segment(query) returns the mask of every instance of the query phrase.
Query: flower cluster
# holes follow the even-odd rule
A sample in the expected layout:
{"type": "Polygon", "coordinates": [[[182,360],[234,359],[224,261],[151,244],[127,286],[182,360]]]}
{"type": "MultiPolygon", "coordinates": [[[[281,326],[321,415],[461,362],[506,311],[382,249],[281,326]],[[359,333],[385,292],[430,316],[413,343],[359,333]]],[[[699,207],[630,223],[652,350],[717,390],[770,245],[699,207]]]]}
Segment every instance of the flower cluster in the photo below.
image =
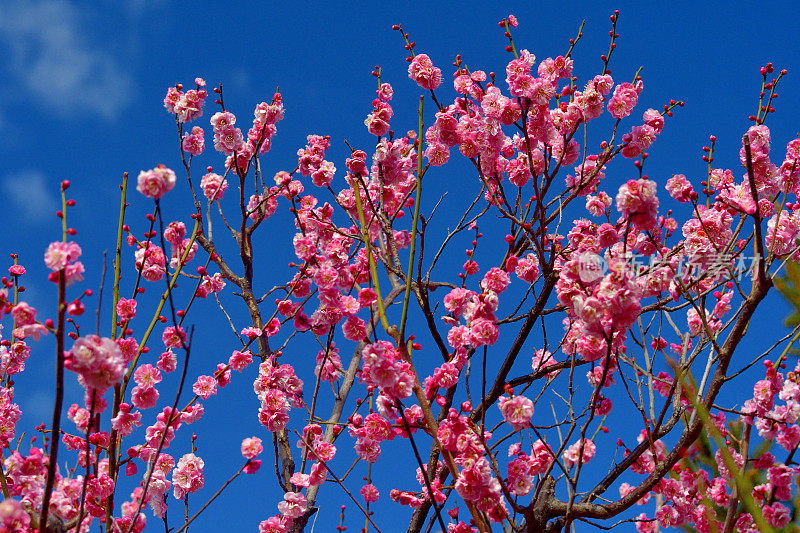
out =
{"type": "Polygon", "coordinates": [[[422,89],[435,90],[441,84],[441,70],[433,65],[429,57],[425,54],[417,54],[412,60],[409,66],[408,71],[409,78],[416,82],[422,89]]]}
{"type": "Polygon", "coordinates": [[[312,181],[317,187],[325,187],[329,186],[333,179],[336,170],[333,164],[329,161],[324,160],[325,152],[330,146],[330,136],[309,135],[307,138],[308,143],[304,149],[298,150],[298,169],[303,176],[307,176],[311,175],[312,181]]]}
{"type": "Polygon", "coordinates": [[[182,500],[187,494],[195,492],[204,486],[204,476],[203,471],[204,465],[204,461],[193,453],[189,453],[182,456],[172,473],[172,480],[174,495],[176,499],[182,500]]]}
{"type": "Polygon", "coordinates": [[[147,281],[154,282],[161,280],[166,272],[166,259],[162,248],[148,241],[141,244],[135,253],[135,266],[136,270],[141,272],[142,277],[147,281]]]}
{"type": "Polygon", "coordinates": [[[377,92],[378,96],[373,102],[373,111],[368,115],[364,123],[367,127],[370,133],[379,137],[385,135],[389,130],[389,122],[393,115],[393,111],[391,105],[387,102],[392,98],[393,90],[389,84],[384,83],[377,92]]]}
{"type": "Polygon", "coordinates": [[[160,164],[156,168],[146,171],[141,171],[137,178],[137,190],[145,196],[157,200],[161,198],[168,192],[174,188],[177,179],[175,173],[164,165],[160,164]]]}
{"type": "Polygon", "coordinates": [[[303,406],[302,393],[303,382],[295,376],[293,367],[287,364],[278,365],[273,356],[259,365],[259,373],[253,385],[254,391],[261,403],[258,415],[260,422],[270,431],[276,431],[285,427],[289,419],[288,411],[290,406],[297,408],[303,406]]]}
{"type": "Polygon", "coordinates": [[[103,392],[119,382],[124,371],[125,361],[122,353],[117,343],[108,338],[102,338],[96,335],[90,335],[76,339],[65,360],[65,368],[79,374],[79,379],[84,386],[103,392]]]}
{"type": "Polygon", "coordinates": [[[209,172],[203,176],[200,183],[201,188],[208,201],[221,200],[228,186],[227,180],[218,174],[211,172],[209,172]]]}
{"type": "Polygon", "coordinates": [[[47,267],[54,272],[48,277],[52,281],[58,281],[57,271],[64,270],[67,286],[83,280],[84,265],[78,260],[82,252],[80,246],[74,242],[61,242],[57,241],[51,243],[45,252],[44,261],[47,267]]]}

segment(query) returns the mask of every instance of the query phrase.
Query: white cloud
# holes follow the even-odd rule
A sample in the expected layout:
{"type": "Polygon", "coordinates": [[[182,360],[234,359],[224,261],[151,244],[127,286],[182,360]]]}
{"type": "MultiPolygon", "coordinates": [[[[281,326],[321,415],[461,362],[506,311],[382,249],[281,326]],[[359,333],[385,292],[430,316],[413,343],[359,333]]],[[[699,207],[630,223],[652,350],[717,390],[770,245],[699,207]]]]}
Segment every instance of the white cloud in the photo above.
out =
{"type": "Polygon", "coordinates": [[[15,215],[20,216],[31,222],[42,222],[53,216],[58,207],[58,202],[54,193],[55,188],[48,185],[44,174],[37,170],[24,170],[4,177],[2,184],[2,192],[11,200],[6,205],[18,211],[15,215]]]}
{"type": "Polygon", "coordinates": [[[116,118],[129,100],[130,77],[106,50],[99,46],[90,46],[83,36],[82,25],[86,23],[77,7],[62,0],[40,0],[26,1],[0,0],[0,37],[8,51],[8,69],[24,86],[22,90],[33,96],[35,100],[63,116],[70,116],[87,111],[98,114],[107,119],[116,118]]]}

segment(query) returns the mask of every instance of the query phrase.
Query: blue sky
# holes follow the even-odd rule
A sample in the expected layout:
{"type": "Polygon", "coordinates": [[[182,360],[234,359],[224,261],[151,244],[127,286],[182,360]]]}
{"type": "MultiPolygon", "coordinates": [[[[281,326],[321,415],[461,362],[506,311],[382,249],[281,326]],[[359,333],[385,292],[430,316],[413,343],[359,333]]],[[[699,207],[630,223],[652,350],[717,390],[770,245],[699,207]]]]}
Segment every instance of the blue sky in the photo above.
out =
{"type": "MultiPolygon", "coordinates": [[[[369,74],[375,64],[383,67],[383,79],[395,88],[393,128],[398,132],[416,128],[417,87],[407,77],[402,39],[390,26],[398,22],[443,71],[442,100],[452,99],[449,65],[458,52],[472,68],[501,73],[509,58],[497,20],[513,12],[521,23],[514,33],[517,47],[530,49],[539,58],[563,54],[585,18],[584,36],[574,56],[576,73],[582,81],[598,72],[600,54],[608,51],[609,14],[620,9],[619,38],[611,66],[616,79],[629,79],[641,65],[645,88],[639,106],[659,108],[671,98],[687,102],[666,125],[647,162],[646,174],[662,182],[673,173],[683,173],[698,182],[705,171],[701,149],[711,133],[717,135],[717,166],[736,169],[740,136],[748,128],[747,116],[755,112],[760,81],[757,69],[768,61],[788,70],[770,122],[776,152],[798,133],[800,110],[800,25],[794,3],[710,2],[668,2],[657,8],[646,2],[507,3],[433,2],[260,3],[248,6],[218,2],[186,3],[141,0],[129,2],[0,1],[0,90],[0,158],[0,197],[3,201],[3,252],[17,252],[29,271],[26,299],[45,316],[54,316],[54,287],[44,280],[42,255],[48,243],[58,238],[58,182],[69,178],[78,207],[70,212],[70,224],[77,229],[87,273],[83,288],[98,288],[103,250],[114,250],[120,176],[163,163],[178,170],[175,125],[160,103],[168,86],[202,76],[212,86],[222,82],[228,108],[248,122],[255,104],[270,97],[279,85],[287,112],[263,165],[275,171],[295,167],[297,151],[310,133],[333,135],[329,157],[339,169],[333,190],[339,190],[347,151],[344,139],[368,151],[373,142],[362,123],[374,99],[375,81],[369,74]]],[[[206,419],[182,433],[172,451],[177,456],[185,453],[191,431],[198,433],[199,454],[218,469],[208,468],[205,491],[192,504],[203,502],[238,465],[213,458],[237,457],[240,439],[255,434],[270,442],[255,418],[258,405],[251,389],[255,366],[206,403],[206,419]]],[[[221,517],[232,530],[253,530],[259,521],[274,514],[278,499],[268,450],[261,473],[235,481],[195,530],[208,532],[221,517]]],[[[51,374],[51,349],[46,342],[29,361],[29,372],[18,380],[17,393],[29,428],[49,417],[50,385],[41,373],[51,374]]],[[[292,232],[285,213],[261,234],[260,281],[266,289],[286,276],[292,232]]],[[[189,374],[207,373],[236,347],[232,334],[204,329],[189,374]]],[[[328,531],[346,497],[334,485],[323,488],[317,531],[328,531]]],[[[167,218],[188,221],[187,187],[182,182],[168,198],[167,218]]],[[[440,171],[434,190],[456,193],[472,176],[456,169],[440,171]]],[[[405,519],[407,511],[390,505],[375,517],[384,532],[399,531],[392,524],[405,519]]],[[[144,231],[144,213],[152,205],[133,193],[129,224],[144,231]]],[[[208,301],[195,320],[202,326],[218,323],[222,316],[208,301]]],[[[413,464],[405,472],[384,464],[375,470],[404,476],[405,488],[414,489],[413,464]]],[[[766,326],[789,310],[776,295],[770,316],[759,316],[766,326]]],[[[207,152],[199,162],[220,168],[222,159],[214,156],[207,130],[207,152]]],[[[92,331],[96,298],[87,300],[86,330],[92,331]]],[[[352,531],[361,527],[350,505],[347,526],[352,531]]],[[[409,454],[406,442],[394,442],[385,449],[409,454]]],[[[633,168],[618,166],[616,180],[628,179],[633,168]]],[[[216,110],[209,100],[201,126],[216,110]]],[[[379,485],[384,502],[393,485],[379,485]]],[[[106,312],[102,321],[107,335],[109,318],[106,312]]],[[[134,269],[129,255],[127,282],[134,269]]],[[[307,360],[317,352],[309,345],[307,360]]],[[[166,387],[162,401],[172,398],[166,387]]],[[[303,380],[313,387],[308,371],[303,380]]]]}

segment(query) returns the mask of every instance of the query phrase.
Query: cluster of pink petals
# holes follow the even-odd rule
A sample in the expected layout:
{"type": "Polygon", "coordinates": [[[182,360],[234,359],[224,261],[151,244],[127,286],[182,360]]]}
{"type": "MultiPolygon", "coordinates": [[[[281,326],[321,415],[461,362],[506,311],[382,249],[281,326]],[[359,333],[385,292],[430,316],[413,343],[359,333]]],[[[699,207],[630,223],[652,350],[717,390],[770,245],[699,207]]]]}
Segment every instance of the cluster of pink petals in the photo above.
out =
{"type": "Polygon", "coordinates": [[[146,171],[140,171],[137,180],[137,190],[145,196],[157,200],[164,196],[168,192],[174,188],[177,180],[175,173],[161,163],[156,168],[146,171]]]}
{"type": "Polygon", "coordinates": [[[44,261],[47,267],[54,271],[58,271],[64,268],[81,256],[82,251],[79,245],[73,242],[65,242],[55,241],[50,244],[47,249],[44,256],[44,261]]]}
{"type": "Polygon", "coordinates": [[[131,401],[134,406],[141,409],[145,409],[154,407],[159,396],[156,386],[161,382],[162,376],[159,369],[149,364],[145,364],[138,367],[134,373],[133,378],[137,385],[133,389],[131,393],[131,401]]]}
{"type": "Polygon", "coordinates": [[[377,92],[378,97],[373,102],[373,110],[366,118],[364,123],[367,127],[370,133],[377,136],[384,136],[389,130],[389,122],[393,115],[393,111],[388,102],[393,97],[393,88],[387,83],[383,83],[377,92]]]}
{"type": "Polygon", "coordinates": [[[14,389],[12,387],[0,389],[0,446],[5,447],[9,445],[10,441],[14,438],[16,425],[22,415],[21,410],[17,404],[13,402],[14,398],[14,389]]]}
{"type": "Polygon", "coordinates": [[[335,166],[331,162],[324,160],[325,152],[330,146],[330,136],[309,135],[307,138],[308,143],[304,149],[298,150],[298,168],[302,175],[307,176],[311,175],[313,184],[319,187],[325,187],[329,186],[333,179],[335,172],[335,166]]]}
{"type": "MultiPolygon", "coordinates": [[[[25,364],[31,353],[30,347],[22,340],[16,340],[9,347],[0,345],[0,369],[3,369],[9,376],[20,373],[25,370],[25,364]]],[[[25,334],[37,338],[37,330],[23,329],[25,334]]],[[[41,332],[44,333],[47,331],[45,327],[41,332]]],[[[12,331],[12,336],[16,336],[12,331]]]]}
{"type": "Polygon", "coordinates": [[[227,111],[215,113],[210,120],[214,134],[214,146],[217,151],[230,154],[242,147],[244,143],[244,138],[240,129],[235,127],[236,119],[235,115],[227,111]]]}
{"type": "Polygon", "coordinates": [[[415,378],[409,363],[403,361],[399,353],[392,344],[386,341],[378,341],[378,342],[366,345],[362,352],[362,364],[361,381],[380,387],[381,393],[393,399],[404,399],[411,395],[415,378]]]}
{"type": "Polygon", "coordinates": [[[191,121],[202,116],[202,110],[207,94],[207,90],[200,88],[205,86],[205,81],[200,78],[196,78],[195,81],[197,88],[186,91],[185,93],[176,87],[169,87],[166,95],[164,99],[164,106],[168,113],[175,114],[178,121],[182,123],[191,121]]]}
{"type": "Polygon", "coordinates": [[[594,456],[596,452],[596,446],[591,439],[581,439],[568,447],[563,453],[564,466],[568,469],[575,464],[577,464],[579,460],[584,464],[588,463],[594,456]]]}
{"type": "Polygon", "coordinates": [[[58,281],[57,272],[63,269],[65,274],[66,281],[66,285],[69,286],[83,279],[84,265],[76,259],[80,257],[82,252],[80,246],[74,242],[65,242],[55,241],[50,244],[45,252],[44,259],[46,266],[54,272],[48,277],[53,282],[58,281]]]}
{"type": "Polygon", "coordinates": [[[26,303],[25,301],[20,301],[12,308],[11,313],[16,326],[12,332],[13,337],[21,340],[31,336],[38,341],[40,334],[47,334],[48,330],[44,325],[36,321],[37,310],[26,303]]]}
{"type": "Polygon", "coordinates": [[[116,310],[119,318],[122,322],[125,322],[131,320],[135,317],[136,313],[137,303],[135,299],[120,298],[117,304],[116,310]]]}
{"type": "Polygon", "coordinates": [[[182,140],[181,145],[184,151],[188,152],[191,156],[198,156],[204,151],[205,147],[204,130],[198,126],[192,128],[191,133],[185,134],[182,140]]]}
{"type": "Polygon", "coordinates": [[[259,374],[253,384],[255,393],[261,402],[261,406],[259,410],[259,421],[270,431],[276,431],[285,427],[289,419],[288,411],[290,406],[297,408],[303,406],[302,393],[303,382],[296,376],[292,367],[287,364],[278,365],[272,357],[259,365],[259,374]]]}
{"type": "Polygon", "coordinates": [[[275,93],[271,103],[261,102],[257,105],[254,111],[254,118],[252,127],[248,132],[248,143],[251,147],[246,150],[249,152],[255,153],[257,146],[259,154],[263,154],[270,150],[273,137],[277,132],[277,128],[276,124],[284,118],[284,110],[281,93],[275,93]]]}
{"type": "Polygon", "coordinates": [[[442,76],[440,69],[434,66],[430,58],[425,54],[417,54],[412,60],[408,68],[409,78],[416,82],[421,88],[429,90],[434,90],[440,85],[442,76]]]}
{"type": "Polygon", "coordinates": [[[104,391],[118,383],[124,371],[125,363],[122,352],[116,342],[108,338],[102,338],[96,335],[89,335],[77,339],[74,343],[65,362],[65,368],[77,373],[85,387],[95,389],[99,391],[104,391]]]}
{"type": "Polygon", "coordinates": [[[182,456],[172,474],[172,481],[174,494],[175,498],[181,500],[189,493],[193,493],[203,487],[204,483],[204,475],[203,471],[204,465],[204,461],[193,453],[189,453],[182,456]]]}
{"type": "Polygon", "coordinates": [[[153,282],[161,280],[166,272],[166,259],[161,247],[155,245],[149,242],[144,242],[141,246],[135,253],[135,266],[137,270],[141,271],[143,278],[148,281],[153,282]]]}
{"type": "Polygon", "coordinates": [[[330,349],[321,350],[317,353],[316,360],[315,374],[319,377],[321,381],[328,381],[332,383],[336,381],[342,373],[342,363],[339,354],[339,350],[332,342],[330,349]]]}
{"type": "Polygon", "coordinates": [[[227,180],[218,174],[211,172],[209,172],[201,178],[200,186],[204,194],[209,201],[221,200],[228,186],[227,180]]]}
{"type": "Polygon", "coordinates": [[[676,174],[667,180],[665,187],[669,194],[675,199],[680,202],[687,203],[697,198],[697,194],[693,189],[693,187],[684,174],[676,174]]]}
{"type": "Polygon", "coordinates": [[[284,500],[278,504],[278,510],[285,516],[292,519],[302,516],[307,511],[307,500],[303,494],[298,492],[286,492],[284,495],[284,500]]]}
{"type": "MultiPolygon", "coordinates": [[[[532,368],[534,372],[539,372],[551,366],[559,364],[552,355],[551,352],[543,349],[539,349],[535,353],[532,359],[532,368]]],[[[558,369],[547,373],[547,377],[551,379],[556,377],[562,370],[558,369]]]]}
{"type": "Polygon", "coordinates": [[[659,203],[657,195],[657,186],[654,181],[645,179],[631,180],[621,186],[616,197],[616,205],[622,216],[637,228],[646,231],[652,229],[657,223],[657,211],[659,203]]]}
{"type": "Polygon", "coordinates": [[[512,426],[513,430],[518,431],[530,427],[530,421],[533,415],[534,408],[533,403],[530,399],[520,395],[511,398],[503,396],[499,399],[497,404],[501,412],[506,423],[512,426]]]}
{"type": "Polygon", "coordinates": [[[214,294],[219,293],[225,288],[226,283],[220,273],[216,273],[210,276],[204,272],[202,281],[196,290],[196,296],[203,298],[207,298],[209,294],[214,294]]]}
{"type": "Polygon", "coordinates": [[[23,507],[20,501],[12,499],[6,499],[0,503],[0,528],[6,531],[12,532],[17,531],[23,532],[29,530],[30,520],[30,516],[23,507]]]}
{"type": "Polygon", "coordinates": [[[357,454],[363,460],[371,463],[376,461],[381,453],[380,443],[394,439],[396,435],[394,428],[390,422],[377,413],[371,413],[364,417],[360,415],[355,415],[348,427],[350,435],[356,439],[355,448],[357,454]]]}
{"type": "Polygon", "coordinates": [[[373,503],[379,500],[379,491],[372,483],[362,486],[359,492],[367,503],[373,503]]]}
{"type": "Polygon", "coordinates": [[[263,447],[261,439],[257,437],[251,437],[243,440],[241,446],[241,450],[243,457],[249,460],[253,460],[263,451],[263,447]]]}
{"type": "Polygon", "coordinates": [[[635,85],[628,82],[624,82],[617,85],[611,98],[608,103],[608,108],[609,112],[614,118],[619,120],[628,116],[631,114],[638,101],[638,97],[642,90],[641,81],[635,85]]]}
{"type": "MultiPolygon", "coordinates": [[[[623,261],[615,258],[609,264],[610,270],[606,275],[594,269],[592,258],[596,258],[599,244],[596,240],[583,239],[572,258],[563,265],[556,287],[558,298],[567,308],[573,319],[569,320],[570,326],[563,349],[566,354],[577,353],[589,362],[604,358],[608,352],[607,336],[612,335],[612,349],[620,347],[625,339],[625,333],[639,315],[641,309],[642,289],[623,261]]],[[[590,382],[603,375],[607,381],[604,385],[610,385],[614,366],[610,366],[604,370],[602,366],[597,366],[590,382]]],[[[598,227],[589,224],[585,229],[596,232],[598,227]]],[[[611,357],[610,365],[616,364],[611,357]]]]}
{"type": "Polygon", "coordinates": [[[547,472],[555,459],[552,449],[540,439],[532,443],[530,456],[521,451],[521,444],[517,443],[510,445],[508,452],[509,457],[517,455],[508,465],[508,481],[509,489],[514,495],[521,496],[528,494],[533,486],[534,477],[547,472]]]}
{"type": "Polygon", "coordinates": [[[800,257],[798,253],[797,237],[800,232],[800,211],[789,212],[784,211],[774,214],[767,222],[766,250],[780,257],[795,253],[795,257],[800,257]]]}

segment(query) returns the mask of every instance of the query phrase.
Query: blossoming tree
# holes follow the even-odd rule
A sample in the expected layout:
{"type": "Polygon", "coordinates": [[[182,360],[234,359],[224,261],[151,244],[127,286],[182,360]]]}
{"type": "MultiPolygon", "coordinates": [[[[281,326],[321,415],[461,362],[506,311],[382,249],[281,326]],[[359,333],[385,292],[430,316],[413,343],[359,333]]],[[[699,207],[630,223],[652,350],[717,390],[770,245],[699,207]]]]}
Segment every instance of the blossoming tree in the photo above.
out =
{"type": "Polygon", "coordinates": [[[344,491],[365,530],[400,531],[381,515],[390,504],[408,508],[408,531],[566,531],[578,523],[593,528],[631,522],[640,532],[687,525],[701,531],[767,531],[790,523],[795,451],[800,443],[800,370],[785,372],[788,352],[800,336],[800,328],[772,340],[760,354],[737,352],[751,319],[772,288],[777,268],[800,257],[800,215],[790,200],[798,192],[800,139],[789,140],[785,150],[772,155],[768,119],[781,76],[766,64],[757,111],[739,149],[740,169],[714,168],[715,137],[706,148],[707,175],[699,187],[680,173],[661,181],[644,173],[648,153],[680,101],[638,111],[644,85],[638,73],[614,79],[609,67],[617,36],[615,14],[601,70],[585,81],[573,76],[573,51],[581,30],[563,55],[539,60],[513,42],[514,16],[501,20],[511,58],[502,77],[455,60],[452,95],[442,84],[443,73],[398,25],[409,55],[408,76],[421,88],[417,129],[400,136],[391,130],[393,90],[376,67],[377,95],[364,123],[376,143],[351,149],[343,173],[325,158],[334,137],[310,134],[291,171],[265,159],[285,110],[281,94],[257,105],[249,132],[226,106],[218,85],[210,123],[214,149],[226,156],[219,172],[197,166],[205,148],[206,81],[196,78],[194,88],[170,87],[162,104],[178,126],[179,159],[155,168],[123,180],[112,292],[97,300],[111,302],[111,330],[86,335],[85,302],[94,292],[83,285],[83,247],[69,224],[69,182],[62,182],[62,237],[43,254],[59,296],[56,315],[43,321],[24,299],[25,260],[14,255],[0,294],[0,313],[11,326],[0,344],[0,443],[1,531],[88,531],[93,523],[111,533],[158,529],[185,532],[201,513],[215,513],[229,483],[241,475],[271,499],[257,530],[283,533],[311,527],[327,491],[344,491]],[[173,446],[222,387],[246,386],[253,379],[252,415],[263,425],[261,434],[242,436],[240,465],[222,487],[205,487],[205,472],[220,466],[195,446],[173,446]],[[13,380],[48,333],[56,338],[55,402],[52,420],[38,427],[42,441],[23,446],[13,380]],[[427,184],[458,158],[472,169],[472,189],[466,185],[422,206],[427,184]],[[237,344],[203,340],[190,324],[203,309],[218,307],[237,344]],[[385,459],[388,445],[417,476],[411,484],[372,474],[385,459]],[[256,266],[254,255],[277,238],[291,239],[295,256],[256,266]],[[167,223],[164,210],[179,183],[193,201],[194,211],[167,223]],[[744,396],[732,401],[724,392],[741,375],[753,376],[759,362],[765,368],[744,396]],[[134,228],[125,216],[129,201],[154,205],[145,228],[134,228]],[[296,232],[283,236],[265,230],[280,215],[293,220],[296,232]],[[75,377],[85,393],[65,410],[65,381],[75,377]],[[274,283],[269,269],[289,261],[291,275],[274,283]],[[275,472],[260,469],[266,448],[273,449],[275,472]],[[454,247],[468,245],[463,266],[452,261],[454,247]],[[170,373],[178,374],[175,392],[162,386],[170,373]]]}

